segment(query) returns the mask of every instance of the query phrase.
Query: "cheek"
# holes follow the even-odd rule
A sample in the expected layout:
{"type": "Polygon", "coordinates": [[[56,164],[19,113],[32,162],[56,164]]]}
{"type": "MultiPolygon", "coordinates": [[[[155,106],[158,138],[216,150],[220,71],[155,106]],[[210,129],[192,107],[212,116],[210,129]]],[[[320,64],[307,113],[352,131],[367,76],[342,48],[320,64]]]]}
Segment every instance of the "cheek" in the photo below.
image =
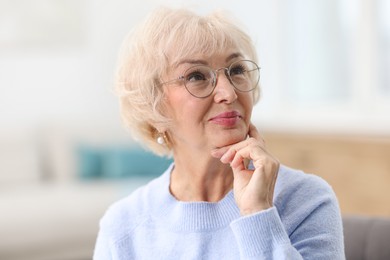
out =
{"type": "Polygon", "coordinates": [[[196,124],[202,120],[204,115],[207,111],[207,105],[204,104],[202,99],[196,99],[189,94],[184,88],[179,87],[174,90],[166,91],[167,101],[167,105],[166,107],[170,117],[178,124],[184,124],[188,126],[196,124]]]}
{"type": "Polygon", "coordinates": [[[201,104],[201,102],[190,100],[186,100],[188,101],[184,102],[183,106],[179,107],[179,111],[180,111],[182,117],[182,121],[190,127],[190,125],[192,126],[201,124],[205,119],[205,115],[207,114],[208,108],[205,104],[201,104]]]}
{"type": "Polygon", "coordinates": [[[172,85],[171,85],[164,88],[165,98],[165,108],[164,108],[167,113],[167,114],[171,119],[175,119],[180,116],[180,111],[181,111],[180,107],[183,107],[183,97],[182,88],[172,85]]]}
{"type": "MultiPolygon", "coordinates": [[[[253,99],[252,95],[245,95],[241,98],[240,102],[242,105],[245,111],[246,118],[250,119],[253,108],[253,99]]],[[[248,94],[247,92],[246,94],[248,94]]]]}

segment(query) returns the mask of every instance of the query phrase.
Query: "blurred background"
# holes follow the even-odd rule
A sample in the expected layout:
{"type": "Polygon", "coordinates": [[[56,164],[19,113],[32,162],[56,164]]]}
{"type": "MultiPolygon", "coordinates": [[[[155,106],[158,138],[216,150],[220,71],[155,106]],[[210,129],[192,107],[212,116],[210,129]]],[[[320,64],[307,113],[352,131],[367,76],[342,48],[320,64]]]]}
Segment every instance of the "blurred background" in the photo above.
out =
{"type": "Polygon", "coordinates": [[[390,217],[390,0],[281,0],[235,1],[227,0],[203,1],[145,0],[141,2],[132,0],[0,0],[0,259],[90,259],[98,229],[98,222],[109,204],[161,173],[170,160],[151,155],[133,142],[121,123],[117,101],[111,90],[119,47],[129,30],[157,6],[186,7],[205,14],[216,8],[226,9],[239,19],[256,43],[261,69],[262,100],[254,109],[253,120],[265,137],[269,150],[285,164],[321,176],[331,184],[337,194],[343,214],[390,217]]]}

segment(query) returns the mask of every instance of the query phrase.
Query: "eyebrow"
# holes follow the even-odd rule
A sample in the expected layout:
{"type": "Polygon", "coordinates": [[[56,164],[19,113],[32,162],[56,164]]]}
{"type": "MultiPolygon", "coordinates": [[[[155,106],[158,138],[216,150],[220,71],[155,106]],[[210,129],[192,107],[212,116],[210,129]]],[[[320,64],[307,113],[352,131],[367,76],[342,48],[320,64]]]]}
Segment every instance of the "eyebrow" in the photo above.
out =
{"type": "MultiPolygon", "coordinates": [[[[182,64],[186,64],[184,63],[191,64],[197,64],[208,65],[206,61],[205,60],[197,59],[184,59],[186,60],[182,60],[176,64],[175,63],[175,68],[179,67],[182,64]]],[[[231,60],[239,57],[243,58],[243,55],[241,53],[237,52],[238,53],[234,53],[228,56],[225,61],[227,62],[231,60]]]]}
{"type": "Polygon", "coordinates": [[[241,57],[242,59],[244,57],[241,53],[237,52],[238,53],[234,53],[229,56],[226,58],[226,62],[227,62],[235,58],[241,57]]]}

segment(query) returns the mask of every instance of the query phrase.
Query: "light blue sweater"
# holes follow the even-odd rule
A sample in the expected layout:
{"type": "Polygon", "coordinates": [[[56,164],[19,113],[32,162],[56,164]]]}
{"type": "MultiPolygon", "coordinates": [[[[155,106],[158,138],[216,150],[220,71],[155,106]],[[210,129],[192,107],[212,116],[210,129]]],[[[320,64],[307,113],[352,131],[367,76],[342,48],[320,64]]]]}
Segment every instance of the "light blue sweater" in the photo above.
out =
{"type": "Polygon", "coordinates": [[[94,260],[125,259],[261,259],[345,259],[341,218],[337,200],[330,186],[321,178],[282,166],[280,168],[274,194],[274,207],[242,218],[235,202],[232,190],[220,201],[215,203],[205,202],[179,202],[169,192],[170,173],[173,166],[170,166],[164,174],[110,207],[101,221],[94,254],[94,260]]]}

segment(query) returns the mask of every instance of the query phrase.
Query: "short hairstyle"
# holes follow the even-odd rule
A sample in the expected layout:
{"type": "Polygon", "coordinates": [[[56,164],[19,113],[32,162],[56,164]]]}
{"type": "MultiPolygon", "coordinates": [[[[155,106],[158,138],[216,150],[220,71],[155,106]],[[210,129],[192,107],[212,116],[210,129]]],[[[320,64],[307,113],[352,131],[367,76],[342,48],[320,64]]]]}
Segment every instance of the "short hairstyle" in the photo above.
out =
{"type": "MultiPolygon", "coordinates": [[[[232,20],[230,15],[220,11],[213,12],[205,17],[184,9],[172,9],[161,7],[150,14],[144,22],[132,30],[128,37],[124,41],[119,56],[118,68],[115,83],[115,90],[119,97],[122,120],[135,139],[152,150],[155,154],[170,156],[172,151],[169,144],[163,145],[157,143],[156,139],[161,130],[169,129],[170,119],[164,116],[164,94],[160,78],[169,68],[182,59],[195,54],[203,53],[210,56],[219,53],[229,47],[236,47],[246,58],[257,62],[256,50],[249,35],[237,26],[237,21],[232,20]]],[[[253,92],[254,104],[259,100],[260,90],[259,84],[253,92]]],[[[169,130],[167,136],[169,137],[169,130]]]]}

